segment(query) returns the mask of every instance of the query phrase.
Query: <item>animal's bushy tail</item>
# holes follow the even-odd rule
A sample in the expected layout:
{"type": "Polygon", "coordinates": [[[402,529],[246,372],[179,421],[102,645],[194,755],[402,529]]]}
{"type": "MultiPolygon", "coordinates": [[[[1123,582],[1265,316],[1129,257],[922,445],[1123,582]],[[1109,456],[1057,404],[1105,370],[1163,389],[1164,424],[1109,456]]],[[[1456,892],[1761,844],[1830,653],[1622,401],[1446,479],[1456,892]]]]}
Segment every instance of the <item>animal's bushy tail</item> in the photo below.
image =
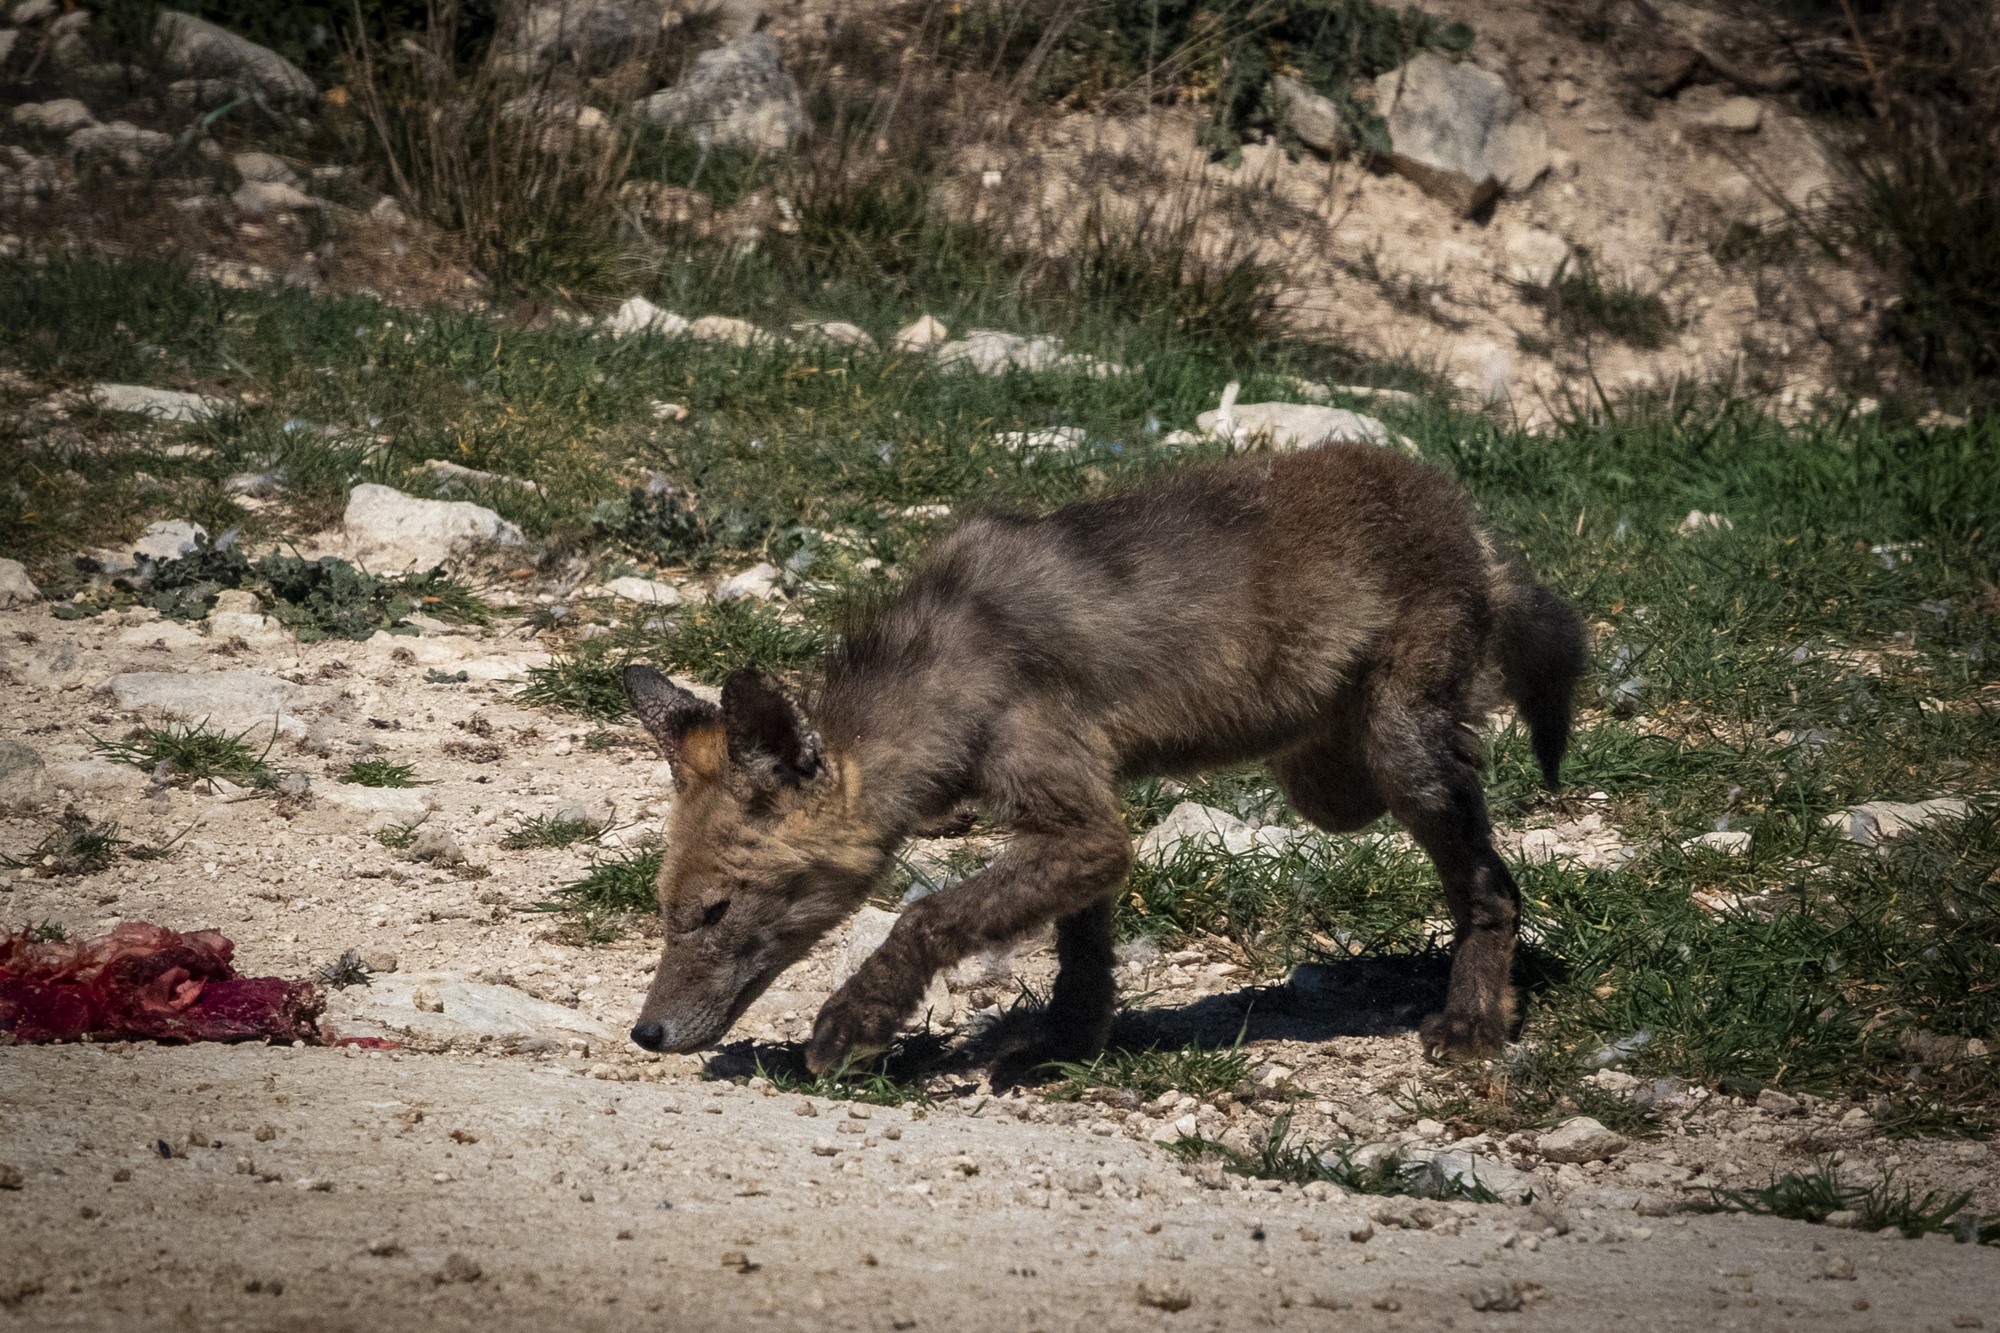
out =
{"type": "Polygon", "coordinates": [[[1543,773],[1544,785],[1553,791],[1559,784],[1560,767],[1568,746],[1575,690],[1588,662],[1587,643],[1583,626],[1572,609],[1548,588],[1522,580],[1501,609],[1498,654],[1505,692],[1516,706],[1529,731],[1532,747],[1543,773]]]}

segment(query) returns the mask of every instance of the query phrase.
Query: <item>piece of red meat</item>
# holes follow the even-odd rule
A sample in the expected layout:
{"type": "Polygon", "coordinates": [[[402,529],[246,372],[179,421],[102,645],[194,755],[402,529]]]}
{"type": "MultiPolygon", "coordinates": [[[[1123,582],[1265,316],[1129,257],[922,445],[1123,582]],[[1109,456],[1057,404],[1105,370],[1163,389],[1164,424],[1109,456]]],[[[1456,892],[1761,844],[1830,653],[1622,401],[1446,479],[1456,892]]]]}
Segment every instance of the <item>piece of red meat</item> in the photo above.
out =
{"type": "Polygon", "coordinates": [[[100,1039],[146,1039],[173,1042],[264,1040],[282,1042],[320,1040],[315,1021],[324,1004],[310,983],[236,976],[230,966],[234,943],[214,930],[180,933],[147,922],[124,922],[102,937],[80,942],[40,940],[25,932],[0,938],[0,1032],[23,1044],[75,1040],[86,1035],[100,1039]]]}

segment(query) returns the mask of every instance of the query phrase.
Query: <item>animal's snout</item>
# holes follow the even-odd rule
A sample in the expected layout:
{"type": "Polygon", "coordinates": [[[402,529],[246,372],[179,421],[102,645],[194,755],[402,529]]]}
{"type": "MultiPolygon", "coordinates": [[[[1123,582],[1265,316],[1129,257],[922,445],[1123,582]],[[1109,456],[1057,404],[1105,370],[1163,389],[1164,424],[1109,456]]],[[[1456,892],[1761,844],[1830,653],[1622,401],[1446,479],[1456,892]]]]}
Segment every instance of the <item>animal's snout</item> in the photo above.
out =
{"type": "Polygon", "coordinates": [[[666,1033],[662,1024],[656,1021],[647,1021],[634,1025],[629,1034],[634,1043],[649,1051],[660,1052],[664,1050],[666,1045],[666,1033]]]}

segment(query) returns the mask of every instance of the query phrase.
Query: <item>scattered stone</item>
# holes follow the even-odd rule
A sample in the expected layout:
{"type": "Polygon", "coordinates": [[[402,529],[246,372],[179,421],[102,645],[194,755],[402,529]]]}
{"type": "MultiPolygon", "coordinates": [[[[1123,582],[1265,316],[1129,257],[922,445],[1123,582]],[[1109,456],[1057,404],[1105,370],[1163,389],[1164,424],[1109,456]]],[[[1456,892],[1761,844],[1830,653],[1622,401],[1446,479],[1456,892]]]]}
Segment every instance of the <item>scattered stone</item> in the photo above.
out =
{"type": "Polygon", "coordinates": [[[700,54],[677,86],[639,101],[634,110],[653,123],[688,128],[699,142],[713,146],[780,152],[789,150],[808,129],[800,90],[783,66],[778,45],[767,33],[755,32],[700,54]]]}
{"type": "Polygon", "coordinates": [[[12,559],[0,559],[0,609],[11,609],[31,603],[39,599],[40,591],[30,578],[23,563],[12,559]]]}
{"type": "Polygon", "coordinates": [[[423,788],[368,787],[355,784],[332,782],[315,788],[315,802],[337,809],[370,817],[371,828],[391,823],[411,823],[421,819],[436,807],[436,798],[423,788]]]}
{"type": "Polygon", "coordinates": [[[685,406],[677,403],[662,401],[653,401],[650,406],[651,416],[658,421],[682,422],[688,419],[689,411],[685,406]]]}
{"type": "Polygon", "coordinates": [[[145,772],[135,766],[99,759],[49,764],[48,778],[57,791],[100,796],[130,796],[140,794],[148,787],[149,779],[145,772]]]}
{"type": "Polygon", "coordinates": [[[1680,536],[1692,536],[1707,532],[1719,532],[1733,529],[1733,522],[1721,514],[1692,509],[1675,529],[1680,536]]]}
{"type": "Polygon", "coordinates": [[[1472,1309],[1483,1312],[1516,1312],[1523,1308],[1524,1300],[1520,1292],[1511,1283],[1495,1283],[1482,1286],[1471,1293],[1468,1298],[1472,1309]]]}
{"type": "Polygon", "coordinates": [[[151,161],[174,146],[172,136],[161,132],[142,129],[123,120],[77,129],[66,140],[67,146],[84,163],[114,163],[130,174],[138,174],[146,170],[151,161]]]}
{"type": "Polygon", "coordinates": [[[1560,1163],[1581,1163],[1607,1159],[1629,1146],[1626,1139],[1589,1116],[1577,1116],[1565,1121],[1554,1129],[1540,1136],[1536,1143],[1536,1151],[1547,1160],[1560,1163]]]}
{"type": "Polygon", "coordinates": [[[280,181],[253,181],[245,181],[231,196],[231,202],[239,210],[250,215],[262,215],[268,213],[295,212],[322,206],[322,201],[308,194],[296,185],[280,181]]]}
{"type": "Polygon", "coordinates": [[[647,332],[667,337],[681,336],[690,329],[690,322],[676,313],[663,310],[642,296],[633,296],[624,301],[613,314],[604,320],[600,327],[617,339],[647,332]]]}
{"type": "Polygon", "coordinates": [[[310,101],[317,97],[317,88],[309,77],[280,55],[202,19],[170,9],[160,13],[156,29],[165,68],[172,74],[192,77],[230,79],[262,91],[266,96],[283,101],[310,101]]]}
{"type": "Polygon", "coordinates": [[[662,5],[656,0],[552,0],[515,6],[496,44],[495,63],[516,75],[528,75],[556,62],[592,74],[601,74],[658,44],[662,33],[662,5]]]}
{"type": "Polygon", "coordinates": [[[90,401],[101,411],[135,413],[166,421],[189,422],[202,420],[226,410],[231,404],[223,400],[192,393],[121,384],[99,383],[89,393],[90,401]]]}
{"type": "Polygon", "coordinates": [[[674,585],[633,576],[625,576],[611,580],[604,585],[605,591],[614,598],[646,604],[667,606],[679,604],[683,599],[682,593],[674,585]]]}
{"type": "Polygon", "coordinates": [[[1343,158],[1351,146],[1346,126],[1335,103],[1290,76],[1279,74],[1272,80],[1272,87],[1282,108],[1280,115],[1281,124],[1303,144],[1331,158],[1343,158]]]}
{"type": "Polygon", "coordinates": [[[463,850],[453,835],[442,827],[428,826],[419,832],[408,853],[412,859],[443,866],[451,866],[463,864],[465,860],[463,850]]]}
{"type": "Polygon", "coordinates": [[[775,336],[748,321],[734,317],[710,315],[698,318],[690,323],[686,335],[694,340],[731,346],[769,348],[777,344],[775,336]]]}
{"type": "Polygon", "coordinates": [[[1856,1267],[1852,1258],[1844,1254],[1831,1254],[1826,1260],[1821,1273],[1826,1280],[1842,1281],[1852,1281],[1857,1278],[1856,1267]]]}
{"type": "Polygon", "coordinates": [[[1858,1210],[1848,1209],[1841,1209],[1828,1213],[1822,1221],[1823,1225],[1839,1229],[1859,1229],[1865,1220],[1865,1214],[1858,1210]]]}
{"type": "Polygon", "coordinates": [[[713,599],[720,604],[747,598],[770,600],[779,595],[781,575],[777,567],[767,562],[761,563],[718,582],[713,599]]]}
{"type": "Polygon", "coordinates": [[[853,348],[868,353],[876,353],[879,349],[873,338],[858,326],[846,321],[808,321],[792,324],[792,330],[803,340],[853,348]]]}
{"type": "Polygon", "coordinates": [[[1406,1165],[1420,1167],[1411,1180],[1413,1193],[1432,1198],[1456,1198],[1460,1188],[1477,1185],[1490,1191],[1503,1202],[1514,1204],[1528,1203],[1540,1187],[1534,1177],[1483,1155],[1457,1151],[1438,1151],[1406,1147],[1397,1156],[1406,1165]]]}
{"type": "Polygon", "coordinates": [[[301,694],[300,687],[274,675],[252,669],[204,673],[176,672],[140,672],[115,675],[104,685],[122,711],[165,713],[191,720],[218,718],[234,730],[280,713],[301,694]]]}
{"type": "Polygon", "coordinates": [[[196,549],[210,535],[198,524],[181,520],[151,522],[144,528],[132,547],[134,555],[161,562],[176,560],[196,549]]]}
{"type": "Polygon", "coordinates": [[[1756,1101],[1757,1107],[1768,1114],[1781,1117],[1799,1116],[1805,1114],[1805,1107],[1798,1099],[1772,1088],[1765,1088],[1759,1092],[1756,1101]]]}
{"type": "Polygon", "coordinates": [[[936,354],[939,367],[996,376],[1015,371],[1081,370],[1098,378],[1126,374],[1125,367],[1062,351],[1060,341],[1048,335],[1030,337],[997,330],[971,330],[961,339],[936,345],[936,354]]]}
{"type": "Polygon", "coordinates": [[[24,1175],[18,1167],[8,1163],[0,1162],[0,1190],[20,1190],[24,1188],[25,1180],[24,1175]]]}
{"type": "Polygon", "coordinates": [[[301,183],[297,174],[284,158],[270,152],[239,152],[230,161],[237,174],[246,180],[261,180],[270,184],[287,184],[291,187],[301,183]]]}
{"type": "Polygon", "coordinates": [[[1727,856],[1742,856],[1749,852],[1754,836],[1748,831],[1712,831],[1684,841],[1681,845],[1683,851],[1705,850],[1727,856]]]}
{"type": "Polygon", "coordinates": [[[489,509],[467,502],[416,499],[385,485],[365,483],[352,489],[343,520],[343,527],[354,548],[356,558],[379,570],[427,569],[472,553],[484,546],[520,545],[524,540],[521,530],[489,509]]]}
{"type": "Polygon", "coordinates": [[[830,989],[839,989],[885,941],[899,919],[900,915],[866,904],[850,920],[846,937],[828,983],[830,989]]]}
{"type": "Polygon", "coordinates": [[[1375,80],[1375,106],[1386,118],[1391,145],[1390,166],[1467,217],[1478,212],[1504,192],[1519,193],[1531,187],[1550,164],[1546,127],[1502,77],[1468,62],[1454,62],[1426,51],[1375,80]]]}
{"type": "Polygon", "coordinates": [[[1229,441],[1238,451],[1261,447],[1290,452],[1326,444],[1350,442],[1387,446],[1394,440],[1388,428],[1377,419],[1347,409],[1311,404],[1276,402],[1237,404],[1232,401],[1197,416],[1196,425],[1204,434],[1229,441]]]}
{"type": "Polygon", "coordinates": [[[1527,227],[1510,234],[1505,246],[1506,274],[1511,281],[1530,286],[1543,287],[1552,282],[1572,256],[1572,248],[1563,238],[1539,227],[1527,227]]]}
{"type": "Polygon", "coordinates": [[[1825,826],[1836,830],[1848,841],[1864,846],[1875,846],[1886,840],[1945,819],[1963,819],[1970,814],[1970,806],[1964,800],[1953,798],[1937,798],[1913,803],[1878,801],[1863,803],[1827,816],[1824,821],[1825,826]]]}
{"type": "Polygon", "coordinates": [[[53,794],[53,788],[42,756],[30,746],[10,739],[0,738],[0,812],[31,813],[46,807],[53,794]]]}
{"type": "Polygon", "coordinates": [[[1163,865],[1175,859],[1187,844],[1218,846],[1232,857],[1260,850],[1271,854],[1282,849],[1292,836],[1290,830],[1276,827],[1257,828],[1226,812],[1194,802],[1180,802],[1168,815],[1138,840],[1134,855],[1142,864],[1163,865]]]}
{"type": "Polygon", "coordinates": [[[1713,106],[1702,109],[1693,116],[1692,122],[1696,127],[1730,133],[1747,134],[1756,132],[1761,126],[1764,109],[1763,103],[1754,98],[1743,96],[1727,97],[1713,106]]]}
{"type": "Polygon", "coordinates": [[[1171,1313],[1187,1310],[1193,1303],[1193,1294],[1184,1284],[1167,1279],[1143,1280],[1137,1286],[1137,1299],[1139,1304],[1171,1313]]]}
{"type": "Polygon", "coordinates": [[[483,486],[504,486],[526,490],[539,495],[545,493],[545,489],[540,483],[526,479],[474,469],[447,460],[427,459],[418,470],[443,484],[463,484],[483,486]]]}
{"type": "Polygon", "coordinates": [[[941,321],[930,315],[924,315],[898,331],[892,342],[892,350],[902,353],[921,351],[944,341],[949,335],[947,326],[941,321]]]}
{"type": "Polygon", "coordinates": [[[404,1040],[422,1050],[535,1047],[539,1042],[559,1046],[579,1037],[591,1045],[615,1046],[616,1034],[592,1017],[531,996],[510,986],[476,982],[451,973],[378,974],[367,987],[346,987],[329,995],[325,1021],[343,1036],[382,1036],[404,1040]],[[426,1003],[436,1003],[437,1009],[420,1008],[419,992],[426,1003]]]}
{"type": "Polygon", "coordinates": [[[477,1262],[460,1252],[452,1252],[446,1258],[436,1280],[441,1284],[478,1282],[483,1276],[483,1270],[477,1262]]]}
{"type": "Polygon", "coordinates": [[[388,950],[368,950],[360,953],[360,961],[371,975],[383,975],[397,972],[399,961],[397,954],[388,950]]]}
{"type": "Polygon", "coordinates": [[[11,113],[11,120],[18,125],[64,135],[98,124],[94,115],[82,101],[72,98],[63,98],[39,103],[24,103],[16,106],[11,113]]]}

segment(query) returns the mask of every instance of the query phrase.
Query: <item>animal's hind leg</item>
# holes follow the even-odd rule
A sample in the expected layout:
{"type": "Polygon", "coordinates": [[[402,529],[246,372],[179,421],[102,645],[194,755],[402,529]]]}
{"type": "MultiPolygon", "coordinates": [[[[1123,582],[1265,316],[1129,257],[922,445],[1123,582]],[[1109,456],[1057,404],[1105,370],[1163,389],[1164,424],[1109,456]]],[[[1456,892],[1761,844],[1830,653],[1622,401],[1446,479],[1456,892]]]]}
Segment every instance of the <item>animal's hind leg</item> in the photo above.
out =
{"type": "Polygon", "coordinates": [[[1518,927],[1519,890],[1494,848],[1479,773],[1479,741],[1451,710],[1432,698],[1408,701],[1379,697],[1370,718],[1368,748],[1370,768],[1393,816],[1407,827],[1438,868],[1454,922],[1456,942],[1445,1010],[1426,1019],[1421,1030],[1427,1056],[1444,1059],[1468,1059],[1499,1053],[1510,1033],[1514,1009],[1512,967],[1518,927]]]}
{"type": "Polygon", "coordinates": [[[1273,774],[1288,800],[1299,813],[1321,829],[1335,833],[1354,832],[1379,818],[1387,808],[1384,797],[1368,767],[1357,728],[1344,720],[1339,726],[1276,757],[1271,764],[1273,774]]]}

